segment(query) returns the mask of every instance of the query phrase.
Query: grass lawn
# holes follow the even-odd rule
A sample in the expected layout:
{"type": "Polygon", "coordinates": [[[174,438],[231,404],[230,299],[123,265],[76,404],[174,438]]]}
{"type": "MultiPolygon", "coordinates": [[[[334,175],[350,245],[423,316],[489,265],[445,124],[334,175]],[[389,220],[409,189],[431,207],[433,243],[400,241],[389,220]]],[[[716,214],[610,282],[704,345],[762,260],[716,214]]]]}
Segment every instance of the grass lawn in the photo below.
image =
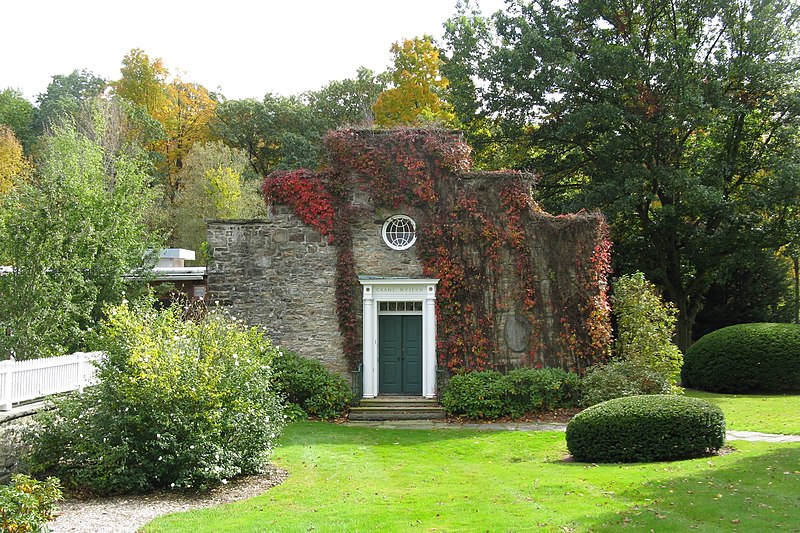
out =
{"type": "Polygon", "coordinates": [[[755,431],[784,434],[793,434],[800,435],[800,395],[768,395],[718,394],[686,389],[685,394],[692,397],[701,398],[716,404],[722,409],[725,415],[727,429],[732,430],[755,431]]]}
{"type": "Polygon", "coordinates": [[[234,504],[160,518],[146,526],[147,532],[398,531],[660,531],[740,531],[795,530],[800,522],[800,444],[732,442],[736,450],[728,455],[666,463],[615,465],[594,465],[565,462],[566,448],[563,432],[501,432],[459,429],[425,430],[396,430],[340,426],[318,422],[302,422],[289,425],[274,458],[276,463],[290,472],[289,480],[258,497],[234,504]]]}

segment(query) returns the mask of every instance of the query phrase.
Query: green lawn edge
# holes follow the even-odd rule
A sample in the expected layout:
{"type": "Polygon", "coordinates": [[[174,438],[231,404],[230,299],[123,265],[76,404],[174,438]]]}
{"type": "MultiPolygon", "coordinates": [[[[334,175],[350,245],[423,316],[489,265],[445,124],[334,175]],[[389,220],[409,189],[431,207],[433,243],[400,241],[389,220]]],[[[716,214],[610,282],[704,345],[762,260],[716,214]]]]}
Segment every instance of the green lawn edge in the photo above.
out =
{"type": "Polygon", "coordinates": [[[228,505],[159,518],[144,527],[145,532],[368,531],[610,531],[628,530],[685,531],[691,529],[711,531],[790,529],[800,522],[800,507],[796,506],[800,471],[800,444],[776,444],[757,442],[734,442],[731,453],[686,461],[619,465],[593,465],[564,461],[567,454],[563,432],[523,432],[452,429],[434,430],[394,430],[345,426],[319,422],[302,422],[289,425],[273,460],[291,473],[287,481],[258,497],[228,505]]]}
{"type": "Polygon", "coordinates": [[[794,435],[800,435],[800,395],[729,394],[719,394],[694,390],[686,389],[685,395],[706,400],[719,406],[723,411],[726,421],[727,430],[746,431],[794,435]]]}

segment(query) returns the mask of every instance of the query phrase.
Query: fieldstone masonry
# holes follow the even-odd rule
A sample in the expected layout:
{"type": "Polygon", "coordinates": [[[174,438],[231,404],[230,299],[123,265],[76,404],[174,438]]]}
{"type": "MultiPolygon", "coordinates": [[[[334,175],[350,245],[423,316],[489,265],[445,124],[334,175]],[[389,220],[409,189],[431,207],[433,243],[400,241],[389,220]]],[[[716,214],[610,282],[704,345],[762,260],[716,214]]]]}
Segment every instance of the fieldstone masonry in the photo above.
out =
{"type": "Polygon", "coordinates": [[[318,232],[306,226],[283,206],[274,206],[268,220],[234,221],[208,221],[208,243],[214,259],[209,266],[209,282],[210,304],[228,307],[233,314],[252,325],[261,325],[276,344],[285,346],[303,356],[318,360],[335,372],[347,373],[347,365],[341,355],[341,338],[338,328],[334,292],[335,282],[336,250],[318,232]]]}
{"type": "Polygon", "coordinates": [[[33,422],[33,415],[27,415],[18,417],[5,415],[0,418],[0,485],[9,483],[12,475],[25,470],[20,458],[31,447],[23,439],[23,434],[26,428],[30,426],[33,422]]]}
{"type": "MultiPolygon", "coordinates": [[[[345,375],[349,369],[343,352],[336,311],[335,286],[337,255],[335,247],[316,231],[299,220],[286,205],[272,205],[267,220],[233,221],[216,220],[208,222],[208,241],[212,256],[208,272],[209,301],[229,307],[233,314],[252,324],[262,325],[277,344],[285,346],[303,356],[319,360],[330,369],[345,375]]],[[[579,290],[576,275],[588,258],[576,241],[601,223],[602,217],[572,223],[566,219],[534,211],[525,221],[527,234],[534,237],[529,245],[536,290],[538,326],[533,329],[518,298],[519,282],[515,275],[515,256],[506,246],[500,253],[501,268],[488,274],[485,306],[497,311],[492,333],[494,350],[493,361],[496,368],[511,368],[532,362],[526,359],[534,346],[541,365],[580,369],[587,367],[587,360],[571,354],[564,344],[563,319],[554,308],[555,303],[580,308],[586,293],[579,290]]],[[[426,279],[415,245],[404,251],[393,250],[384,243],[381,233],[384,222],[393,215],[405,214],[417,222],[417,230],[432,219],[430,214],[405,205],[395,209],[376,204],[367,188],[356,186],[351,188],[351,202],[356,214],[352,227],[353,255],[357,276],[426,279]]],[[[503,172],[477,173],[459,173],[452,187],[470,189],[494,223],[504,225],[506,221],[499,191],[507,179],[533,183],[530,176],[503,172]]],[[[475,264],[481,261],[479,248],[467,249],[466,254],[475,264]]],[[[359,184],[359,176],[353,171],[346,182],[359,184]]],[[[598,297],[603,294],[603,287],[596,287],[598,297]]],[[[361,324],[360,305],[356,322],[361,324]]]]}

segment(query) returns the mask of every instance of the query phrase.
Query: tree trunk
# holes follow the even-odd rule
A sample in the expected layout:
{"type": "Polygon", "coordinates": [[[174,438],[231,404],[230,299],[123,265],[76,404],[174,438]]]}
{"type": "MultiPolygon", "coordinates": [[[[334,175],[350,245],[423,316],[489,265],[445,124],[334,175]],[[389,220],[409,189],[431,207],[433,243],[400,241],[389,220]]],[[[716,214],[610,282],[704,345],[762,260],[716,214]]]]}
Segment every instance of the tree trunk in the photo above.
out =
{"type": "Polygon", "coordinates": [[[692,336],[694,321],[694,317],[690,318],[686,316],[685,312],[681,311],[679,314],[676,326],[676,336],[675,343],[684,355],[692,343],[692,336]]]}
{"type": "Polygon", "coordinates": [[[800,256],[796,255],[792,257],[793,262],[794,284],[794,311],[792,319],[792,322],[796,323],[800,323],[800,256]]]}

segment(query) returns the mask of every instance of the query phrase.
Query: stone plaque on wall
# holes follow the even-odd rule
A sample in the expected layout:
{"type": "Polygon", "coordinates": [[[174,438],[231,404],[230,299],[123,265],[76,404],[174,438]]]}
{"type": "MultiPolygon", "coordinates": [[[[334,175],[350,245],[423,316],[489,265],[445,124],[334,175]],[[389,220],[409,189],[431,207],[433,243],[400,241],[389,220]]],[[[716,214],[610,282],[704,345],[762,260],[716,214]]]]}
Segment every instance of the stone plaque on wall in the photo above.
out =
{"type": "Polygon", "coordinates": [[[515,353],[527,352],[530,341],[531,332],[530,321],[524,316],[519,316],[512,313],[506,316],[505,327],[505,340],[510,350],[515,353]]]}

